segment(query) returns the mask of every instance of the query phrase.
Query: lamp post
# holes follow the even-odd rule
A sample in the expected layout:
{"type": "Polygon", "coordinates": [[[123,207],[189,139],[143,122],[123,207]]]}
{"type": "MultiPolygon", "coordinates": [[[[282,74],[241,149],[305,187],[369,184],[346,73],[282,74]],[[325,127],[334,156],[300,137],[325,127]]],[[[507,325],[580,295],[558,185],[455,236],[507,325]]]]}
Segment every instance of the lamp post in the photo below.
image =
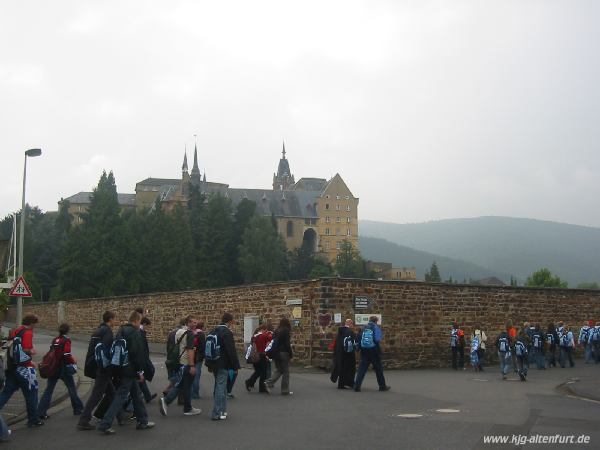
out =
{"type": "MultiPolygon", "coordinates": [[[[41,155],[42,151],[38,148],[25,150],[24,162],[23,185],[22,198],[21,219],[20,221],[19,244],[18,273],[19,277],[23,275],[23,262],[24,240],[25,212],[26,175],[27,163],[27,157],[36,157],[41,155]]],[[[22,297],[17,297],[17,308],[16,321],[17,326],[21,324],[22,320],[23,301],[22,297]]]]}

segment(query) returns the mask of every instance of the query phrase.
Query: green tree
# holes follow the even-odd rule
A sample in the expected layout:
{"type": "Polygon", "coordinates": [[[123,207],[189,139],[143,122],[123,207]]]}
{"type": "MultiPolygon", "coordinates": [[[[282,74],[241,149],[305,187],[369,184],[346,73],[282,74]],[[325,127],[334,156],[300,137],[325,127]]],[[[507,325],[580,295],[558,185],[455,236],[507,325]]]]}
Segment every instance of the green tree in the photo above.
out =
{"type": "Polygon", "coordinates": [[[286,252],[285,243],[272,224],[271,220],[267,217],[255,215],[251,218],[250,222],[243,235],[242,242],[239,249],[239,266],[245,282],[250,283],[277,281],[282,280],[286,278],[286,252]]]}
{"type": "Polygon", "coordinates": [[[441,278],[438,267],[436,262],[434,261],[429,271],[425,273],[425,281],[428,282],[441,282],[441,278]]]}
{"type": "Polygon", "coordinates": [[[361,278],[372,276],[372,274],[369,274],[366,268],[366,262],[360,255],[359,251],[355,249],[350,241],[344,240],[341,244],[334,266],[334,270],[340,277],[361,278]]]}
{"type": "Polygon", "coordinates": [[[557,276],[553,275],[551,271],[547,268],[542,268],[531,275],[526,281],[525,286],[532,287],[544,287],[567,288],[569,284],[565,281],[563,281],[557,276]]]}
{"type": "Polygon", "coordinates": [[[511,275],[510,280],[510,286],[515,287],[519,284],[517,284],[517,279],[511,275]]]}
{"type": "Polygon", "coordinates": [[[288,253],[289,269],[290,278],[295,280],[328,276],[332,274],[333,270],[330,264],[315,256],[314,251],[308,243],[303,243],[302,246],[288,253]]]}
{"type": "Polygon", "coordinates": [[[240,246],[241,246],[244,234],[256,212],[256,203],[247,199],[242,199],[242,201],[237,205],[233,222],[233,230],[231,246],[232,247],[230,264],[232,281],[233,284],[240,284],[244,282],[244,276],[239,267],[240,246]]]}
{"type": "Polygon", "coordinates": [[[584,282],[579,284],[578,284],[577,288],[580,289],[589,289],[596,290],[600,289],[600,287],[597,282],[584,282]]]}

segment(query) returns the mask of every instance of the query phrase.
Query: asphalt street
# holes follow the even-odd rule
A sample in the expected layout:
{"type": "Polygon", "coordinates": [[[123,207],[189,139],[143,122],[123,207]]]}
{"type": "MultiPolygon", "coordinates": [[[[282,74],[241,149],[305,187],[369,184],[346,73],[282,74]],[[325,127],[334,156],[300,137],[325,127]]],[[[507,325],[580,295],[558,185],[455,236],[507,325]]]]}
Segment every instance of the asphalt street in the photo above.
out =
{"type": "MultiPolygon", "coordinates": [[[[330,382],[327,374],[299,370],[291,375],[292,396],[282,397],[275,391],[270,395],[245,392],[243,381],[251,372],[242,369],[234,390],[236,398],[228,402],[229,419],[215,423],[210,420],[209,411],[212,406],[212,375],[203,370],[202,382],[203,398],[193,403],[204,411],[200,416],[183,417],[182,408],[172,404],[167,417],[160,416],[156,400],[148,406],[151,421],[157,422],[155,429],[137,432],[134,423],[119,427],[115,424],[117,435],[106,436],[94,431],[81,432],[75,429],[77,418],[73,416],[68,400],[50,411],[51,417],[43,428],[30,430],[20,425],[14,426],[11,442],[1,444],[3,448],[26,449],[173,449],[193,446],[223,449],[391,449],[548,448],[549,445],[484,444],[484,435],[509,436],[509,440],[538,435],[589,436],[589,444],[550,445],[550,448],[600,448],[600,402],[581,399],[556,388],[561,384],[582,377],[594,378],[600,373],[600,366],[585,366],[579,363],[575,369],[531,370],[526,384],[515,380],[502,381],[496,367],[477,374],[471,371],[431,370],[387,371],[386,377],[393,390],[378,393],[374,373],[368,373],[362,392],[340,391],[330,382]]],[[[153,359],[158,369],[151,389],[159,393],[166,382],[162,355],[155,355],[153,359]]],[[[74,342],[75,354],[82,355],[85,351],[85,342],[74,342]]]]}

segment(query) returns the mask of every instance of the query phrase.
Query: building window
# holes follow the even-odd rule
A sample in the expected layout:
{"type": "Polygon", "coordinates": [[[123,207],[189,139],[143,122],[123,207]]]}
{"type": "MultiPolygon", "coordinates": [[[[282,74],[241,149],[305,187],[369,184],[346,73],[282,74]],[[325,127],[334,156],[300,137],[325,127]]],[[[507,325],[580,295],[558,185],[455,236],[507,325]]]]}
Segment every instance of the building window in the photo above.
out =
{"type": "Polygon", "coordinates": [[[326,199],[329,199],[330,197],[330,195],[326,195],[326,199]]]}
{"type": "Polygon", "coordinates": [[[350,198],[349,195],[346,195],[345,198],[347,200],[351,199],[350,198]]]}
{"type": "Polygon", "coordinates": [[[325,250],[328,251],[330,250],[330,243],[331,242],[327,241],[325,243],[325,250]]]}
{"type": "Polygon", "coordinates": [[[336,245],[336,249],[339,250],[341,249],[341,242],[337,242],[336,245]]]}
{"type": "Polygon", "coordinates": [[[340,228],[336,228],[336,235],[339,236],[340,234],[340,228]]]}
{"type": "Polygon", "coordinates": [[[347,223],[351,223],[351,217],[347,217],[347,223]]]}
{"type": "Polygon", "coordinates": [[[341,218],[339,216],[336,218],[336,222],[339,223],[341,222],[341,218]]]}
{"type": "Polygon", "coordinates": [[[288,221],[287,224],[287,235],[288,237],[292,237],[293,235],[293,223],[292,221],[288,221]]]}
{"type": "Polygon", "coordinates": [[[347,236],[351,236],[351,229],[348,228],[347,231],[347,236]]]}
{"type": "Polygon", "coordinates": [[[339,194],[337,196],[336,194],[336,199],[339,200],[341,199],[339,198],[341,198],[339,194]]]}
{"type": "Polygon", "coordinates": [[[329,210],[329,204],[327,204],[329,203],[325,204],[325,209],[328,210],[329,210]]]}
{"type": "Polygon", "coordinates": [[[330,218],[331,217],[327,216],[325,218],[326,223],[330,223],[330,218]]]}
{"type": "Polygon", "coordinates": [[[338,203],[336,206],[336,210],[339,211],[340,210],[340,206],[338,203]]]}
{"type": "Polygon", "coordinates": [[[351,209],[349,204],[346,209],[349,213],[351,209]]]}
{"type": "Polygon", "coordinates": [[[330,235],[330,228],[326,228],[325,231],[325,235],[328,235],[326,236],[330,235]]]}

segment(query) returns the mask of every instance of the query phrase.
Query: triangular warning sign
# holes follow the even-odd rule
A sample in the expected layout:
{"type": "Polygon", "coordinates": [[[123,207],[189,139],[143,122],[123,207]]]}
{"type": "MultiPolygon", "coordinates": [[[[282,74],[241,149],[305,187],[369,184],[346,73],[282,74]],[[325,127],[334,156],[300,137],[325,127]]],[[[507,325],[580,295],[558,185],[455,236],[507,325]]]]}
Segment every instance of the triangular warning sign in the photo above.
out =
{"type": "Polygon", "coordinates": [[[9,296],[20,297],[32,297],[32,294],[27,284],[21,275],[12,289],[9,294],[9,296]]]}

